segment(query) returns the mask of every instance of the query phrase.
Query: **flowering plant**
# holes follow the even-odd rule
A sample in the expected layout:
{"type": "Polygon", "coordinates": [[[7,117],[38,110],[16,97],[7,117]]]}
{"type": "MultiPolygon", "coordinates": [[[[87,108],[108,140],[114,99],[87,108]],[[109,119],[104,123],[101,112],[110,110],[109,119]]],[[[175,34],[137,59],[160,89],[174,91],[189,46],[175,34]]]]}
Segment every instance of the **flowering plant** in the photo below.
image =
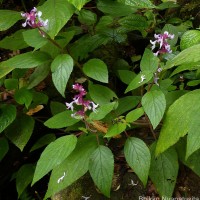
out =
{"type": "MultiPolygon", "coordinates": [[[[0,114],[0,161],[6,163],[7,159],[16,166],[14,176],[6,175],[2,180],[16,180],[16,188],[19,198],[23,199],[29,191],[36,193],[38,199],[53,197],[58,193],[72,184],[88,172],[99,191],[106,197],[112,197],[114,191],[119,190],[120,186],[113,188],[117,172],[122,176],[122,172],[128,169],[138,177],[138,182],[143,188],[153,184],[155,189],[151,197],[156,195],[162,198],[170,198],[175,195],[178,174],[180,165],[184,165],[193,170],[196,174],[200,175],[199,164],[200,143],[197,139],[199,134],[199,101],[200,93],[198,86],[200,82],[199,69],[200,31],[192,27],[191,21],[186,21],[178,17],[175,11],[179,5],[171,1],[164,1],[160,4],[154,4],[151,0],[110,1],[102,0],[94,1],[84,0],[80,1],[72,0],[38,1],[38,6],[29,8],[30,12],[7,10],[0,10],[0,29],[2,33],[0,48],[9,53],[6,58],[2,57],[0,64],[0,91],[1,97],[0,114]],[[46,194],[36,184],[47,185],[42,182],[48,182],[46,194]],[[9,160],[14,152],[19,152],[18,161],[9,160]],[[174,12],[174,17],[166,15],[169,11],[174,12]]],[[[127,182],[127,190],[137,185],[132,179],[131,184],[127,182]]],[[[77,198],[88,198],[83,194],[77,198]]]]}

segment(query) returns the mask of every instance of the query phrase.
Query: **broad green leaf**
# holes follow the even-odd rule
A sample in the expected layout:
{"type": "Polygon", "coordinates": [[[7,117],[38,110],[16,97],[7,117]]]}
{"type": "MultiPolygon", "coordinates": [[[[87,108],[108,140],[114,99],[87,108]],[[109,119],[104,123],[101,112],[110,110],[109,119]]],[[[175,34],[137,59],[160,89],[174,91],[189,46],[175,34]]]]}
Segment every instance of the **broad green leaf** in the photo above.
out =
{"type": "Polygon", "coordinates": [[[5,79],[4,84],[6,88],[6,89],[11,90],[17,90],[19,85],[19,80],[18,79],[8,78],[10,79],[5,79]]]}
{"type": "Polygon", "coordinates": [[[91,59],[84,64],[83,67],[83,71],[87,76],[92,78],[96,80],[101,82],[108,83],[108,70],[106,65],[102,60],[94,58],[95,59],[91,59]]]}
{"type": "Polygon", "coordinates": [[[48,41],[46,38],[47,37],[44,37],[40,34],[38,29],[30,29],[32,30],[27,30],[23,32],[24,41],[30,46],[36,48],[33,50],[36,50],[40,48],[45,45],[48,41]]]}
{"type": "Polygon", "coordinates": [[[22,89],[17,90],[14,95],[14,100],[15,98],[16,102],[22,105],[25,104],[25,105],[27,109],[30,105],[32,101],[33,96],[32,95],[32,94],[29,90],[25,88],[20,88],[22,89]]]}
{"type": "Polygon", "coordinates": [[[40,148],[45,146],[54,141],[55,141],[56,137],[55,134],[47,134],[43,136],[32,146],[32,148],[30,150],[30,152],[34,151],[40,148]]]}
{"type": "Polygon", "coordinates": [[[110,103],[102,105],[98,108],[97,107],[97,112],[93,112],[89,115],[89,119],[94,120],[100,120],[102,119],[109,113],[113,110],[116,103],[115,102],[111,102],[113,103],[110,103]]]}
{"type": "Polygon", "coordinates": [[[48,103],[48,99],[49,99],[48,95],[47,95],[43,92],[42,91],[40,92],[32,91],[33,99],[33,103],[37,105],[43,104],[47,104],[48,103]]]}
{"type": "Polygon", "coordinates": [[[107,138],[112,137],[113,137],[120,134],[121,133],[126,129],[126,123],[122,121],[123,122],[118,122],[108,128],[108,130],[105,136],[103,137],[109,137],[107,138]]]}
{"type": "Polygon", "coordinates": [[[24,30],[19,30],[17,31],[13,34],[9,36],[7,36],[0,41],[0,46],[1,48],[13,50],[13,51],[21,49],[28,47],[28,45],[24,42],[22,33],[23,33],[24,30]]]}
{"type": "Polygon", "coordinates": [[[50,103],[50,107],[52,115],[55,115],[64,111],[66,111],[66,105],[60,102],[52,101],[50,103]]]}
{"type": "Polygon", "coordinates": [[[74,118],[71,116],[72,112],[67,110],[65,111],[64,111],[55,115],[46,121],[46,122],[43,124],[49,128],[55,129],[56,128],[63,128],[69,126],[70,126],[78,122],[79,120],[74,118]]]}
{"type": "Polygon", "coordinates": [[[186,156],[186,161],[190,155],[191,156],[196,150],[200,149],[200,128],[199,113],[195,113],[197,112],[193,113],[191,122],[189,123],[189,127],[187,139],[187,143],[186,156]]]}
{"type": "Polygon", "coordinates": [[[16,177],[16,186],[18,195],[18,199],[20,196],[27,187],[31,182],[32,181],[35,168],[36,167],[32,164],[26,164],[22,166],[18,171],[16,177]]]}
{"type": "Polygon", "coordinates": [[[145,31],[148,27],[147,19],[144,17],[138,14],[131,14],[133,15],[129,15],[124,17],[119,20],[119,24],[122,26],[117,29],[118,32],[125,32],[123,33],[129,32],[135,30],[137,30],[141,32],[143,36],[146,36],[146,31],[145,31]]]}
{"type": "Polygon", "coordinates": [[[0,31],[4,31],[8,29],[12,26],[19,20],[22,18],[20,12],[18,12],[10,10],[0,10],[0,31]]]}
{"type": "Polygon", "coordinates": [[[186,159],[186,141],[185,139],[187,138],[184,138],[180,140],[176,145],[176,149],[178,153],[178,156],[181,162],[185,165],[191,169],[199,176],[200,176],[200,159],[199,161],[200,155],[200,150],[195,151],[192,155],[191,154],[187,160],[186,159]]]}
{"type": "Polygon", "coordinates": [[[6,129],[6,135],[11,141],[14,144],[22,151],[29,140],[32,134],[34,126],[35,121],[34,120],[32,117],[25,115],[20,115],[22,116],[18,116],[14,122],[6,129]]]}
{"type": "Polygon", "coordinates": [[[184,136],[188,133],[190,124],[193,118],[193,114],[196,113],[200,113],[200,104],[198,103],[200,98],[200,90],[196,90],[189,92],[182,96],[171,105],[168,110],[165,117],[158,141],[157,145],[156,152],[157,155],[163,152],[176,143],[180,138],[184,136]]]}
{"type": "Polygon", "coordinates": [[[137,175],[145,186],[146,186],[147,181],[150,167],[151,157],[149,149],[147,146],[141,139],[133,137],[131,137],[127,139],[125,144],[124,147],[124,152],[126,160],[129,165],[137,175]]]}
{"type": "Polygon", "coordinates": [[[175,91],[168,92],[165,96],[166,100],[166,110],[179,98],[183,95],[187,93],[188,92],[190,91],[182,90],[177,90],[175,91]]]}
{"type": "Polygon", "coordinates": [[[149,71],[155,73],[158,68],[159,64],[159,60],[158,57],[154,56],[153,52],[150,50],[146,48],[144,53],[142,57],[142,59],[140,63],[140,67],[142,71],[149,71]]]}
{"type": "Polygon", "coordinates": [[[178,173],[178,167],[179,169],[178,162],[178,158],[176,150],[173,148],[168,149],[168,150],[156,157],[155,154],[156,143],[154,143],[151,147],[150,149],[152,158],[151,159],[151,165],[149,175],[152,181],[161,197],[166,198],[171,198],[173,193],[176,182],[176,180],[178,173]]]}
{"type": "Polygon", "coordinates": [[[92,154],[90,158],[89,167],[89,171],[92,178],[94,182],[98,188],[103,194],[109,198],[110,197],[110,193],[112,182],[114,170],[114,157],[110,149],[107,147],[100,145],[92,154]]]}
{"type": "Polygon", "coordinates": [[[136,108],[136,109],[129,112],[126,116],[126,122],[133,122],[140,118],[143,114],[144,116],[144,110],[141,106],[140,108],[136,108]]]}
{"type": "Polygon", "coordinates": [[[123,2],[127,5],[132,6],[138,8],[143,8],[141,9],[146,8],[155,8],[156,6],[152,4],[153,3],[149,0],[120,0],[123,2]]]}
{"type": "Polygon", "coordinates": [[[195,62],[199,62],[200,60],[199,52],[200,50],[200,44],[196,44],[198,45],[195,45],[186,49],[181,52],[171,60],[169,60],[166,64],[163,69],[169,69],[175,66],[186,64],[194,63],[195,62]]]}
{"type": "Polygon", "coordinates": [[[200,31],[198,30],[189,30],[187,31],[183,34],[181,38],[180,45],[181,50],[183,50],[196,44],[200,44],[200,31]]]}
{"type": "Polygon", "coordinates": [[[181,72],[188,70],[193,70],[200,69],[200,62],[195,62],[197,63],[192,63],[184,64],[179,66],[174,70],[170,76],[171,77],[181,72]]]}
{"type": "Polygon", "coordinates": [[[113,100],[113,98],[117,98],[116,94],[110,89],[107,87],[101,85],[95,84],[89,84],[89,92],[91,97],[94,102],[99,104],[101,105],[105,104],[110,103],[111,100],[113,100]]]}
{"type": "Polygon", "coordinates": [[[149,119],[150,120],[153,127],[155,129],[160,122],[163,117],[165,111],[166,105],[165,94],[164,96],[163,92],[158,90],[154,90],[154,91],[147,92],[142,98],[142,104],[143,108],[149,119]]]}
{"type": "Polygon", "coordinates": [[[88,57],[88,53],[93,51],[94,50],[98,47],[104,44],[105,45],[111,38],[105,35],[101,34],[97,34],[92,36],[87,34],[86,34],[75,42],[71,47],[70,52],[72,56],[75,60],[82,60],[88,57]]]}
{"type": "Polygon", "coordinates": [[[144,71],[140,73],[130,82],[130,83],[126,89],[125,92],[126,93],[139,87],[143,85],[149,81],[150,81],[153,76],[153,73],[148,71],[144,71]],[[142,77],[144,77],[144,80],[142,80],[142,77]]]}
{"type": "Polygon", "coordinates": [[[68,80],[73,69],[73,60],[70,55],[66,54],[60,54],[62,55],[58,55],[53,61],[51,65],[52,77],[53,82],[56,88],[63,97],[65,97],[65,91],[68,80]]]}
{"type": "Polygon", "coordinates": [[[92,12],[88,10],[83,9],[79,12],[78,19],[82,24],[90,25],[95,24],[97,20],[97,16],[96,13],[92,12]]]}
{"type": "Polygon", "coordinates": [[[46,27],[47,31],[51,38],[54,38],[68,21],[71,17],[73,14],[75,10],[73,6],[70,4],[68,0],[47,0],[42,6],[38,7],[38,10],[42,11],[42,19],[46,20],[46,19],[50,20],[48,22],[48,26],[46,27]]]}
{"type": "Polygon", "coordinates": [[[111,15],[116,17],[125,16],[134,12],[135,10],[137,10],[132,7],[127,5],[125,5],[122,3],[115,1],[99,0],[97,4],[97,8],[104,13],[107,14],[111,15]]]}
{"type": "Polygon", "coordinates": [[[0,140],[0,163],[4,157],[7,153],[9,149],[9,145],[7,139],[3,137],[1,137],[0,140]]]}
{"type": "Polygon", "coordinates": [[[118,106],[115,111],[115,115],[118,116],[132,109],[137,106],[140,100],[140,97],[136,96],[128,96],[118,99],[118,106]]]}
{"type": "MultiPolygon", "coordinates": [[[[15,68],[33,68],[45,63],[51,60],[50,56],[46,53],[42,52],[30,52],[22,54],[21,54],[7,60],[0,63],[0,72],[6,68],[11,71],[15,68]]],[[[0,79],[2,77],[4,77],[0,75],[0,79]]]]}
{"type": "Polygon", "coordinates": [[[88,171],[89,161],[90,155],[94,152],[98,145],[97,144],[96,138],[93,134],[89,136],[83,136],[78,139],[77,145],[75,149],[65,161],[60,164],[60,165],[53,169],[48,186],[48,188],[47,192],[45,196],[45,199],[53,195],[63,189],[67,187],[77,180],[82,176],[88,171]],[[63,179],[59,179],[62,178],[63,176],[63,179]]]}
{"type": "Polygon", "coordinates": [[[68,0],[68,2],[69,2],[75,6],[78,10],[82,10],[81,9],[86,3],[90,1],[91,0],[68,0]]]}
{"type": "Polygon", "coordinates": [[[72,135],[68,135],[59,138],[49,144],[42,153],[37,163],[33,179],[32,184],[32,185],[39,180],[44,176],[50,171],[60,164],[69,156],[76,146],[77,140],[76,136],[72,135]]]}
{"type": "Polygon", "coordinates": [[[70,42],[73,37],[75,33],[75,31],[74,30],[70,31],[64,32],[57,33],[59,34],[55,37],[54,41],[55,39],[55,41],[58,45],[53,44],[50,40],[46,45],[41,48],[41,51],[48,53],[53,58],[54,58],[58,55],[63,53],[63,48],[70,42]]]}
{"type": "Polygon", "coordinates": [[[45,79],[48,75],[50,71],[50,68],[49,63],[44,63],[46,64],[43,64],[37,67],[34,71],[29,77],[29,81],[28,84],[27,89],[31,89],[36,86],[45,79]]]}
{"type": "Polygon", "coordinates": [[[14,67],[8,67],[5,65],[1,65],[1,62],[0,65],[0,79],[4,77],[14,69],[14,67]]]}
{"type": "Polygon", "coordinates": [[[126,84],[128,85],[136,76],[136,73],[132,71],[126,70],[118,70],[118,74],[121,81],[126,84]]]}
{"type": "Polygon", "coordinates": [[[0,133],[4,131],[5,127],[6,128],[15,120],[16,116],[16,107],[14,105],[8,104],[6,105],[4,105],[0,107],[0,114],[1,112],[0,119],[0,133]]]}

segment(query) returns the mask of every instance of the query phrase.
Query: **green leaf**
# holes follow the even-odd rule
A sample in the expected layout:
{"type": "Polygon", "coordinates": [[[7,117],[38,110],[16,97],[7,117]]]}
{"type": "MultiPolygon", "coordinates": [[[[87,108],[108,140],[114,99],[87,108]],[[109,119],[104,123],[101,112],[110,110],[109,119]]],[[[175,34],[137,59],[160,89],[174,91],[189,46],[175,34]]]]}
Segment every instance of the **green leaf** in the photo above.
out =
{"type": "Polygon", "coordinates": [[[53,195],[63,189],[67,187],[77,180],[82,176],[88,171],[89,161],[90,156],[98,146],[96,141],[96,137],[93,135],[89,135],[91,136],[83,136],[78,139],[77,145],[75,149],[65,161],[60,165],[53,169],[48,186],[48,189],[44,199],[45,199],[53,195]],[[62,177],[64,178],[59,183],[58,180],[62,177]],[[65,177],[64,175],[65,172],[65,177]]]}
{"type": "Polygon", "coordinates": [[[92,178],[94,182],[102,193],[109,198],[110,198],[110,192],[114,170],[114,158],[112,153],[110,149],[107,147],[100,145],[92,154],[90,158],[89,167],[89,171],[92,178]]]}
{"type": "Polygon", "coordinates": [[[0,107],[0,114],[1,112],[0,119],[0,133],[4,131],[5,127],[6,128],[15,120],[16,116],[16,107],[14,105],[8,104],[9,105],[4,105],[0,107]]]}
{"type": "Polygon", "coordinates": [[[114,1],[100,0],[99,0],[97,4],[97,8],[104,13],[111,15],[116,17],[125,16],[134,12],[136,10],[130,6],[125,5],[122,3],[114,1]]]}
{"type": "Polygon", "coordinates": [[[200,44],[196,44],[198,45],[195,45],[186,49],[181,52],[171,60],[169,60],[166,64],[163,69],[169,69],[175,66],[181,65],[184,64],[188,64],[200,61],[199,50],[200,52],[200,44]]]}
{"type": "Polygon", "coordinates": [[[83,9],[79,12],[78,19],[82,24],[90,25],[95,24],[97,20],[97,16],[96,13],[92,12],[88,10],[83,9]]]}
{"type": "Polygon", "coordinates": [[[193,113],[191,122],[189,123],[189,127],[187,139],[187,143],[186,156],[186,161],[190,155],[191,156],[196,150],[200,149],[200,126],[199,117],[199,113],[195,113],[197,112],[193,113]]]}
{"type": "Polygon", "coordinates": [[[25,104],[26,108],[28,108],[32,101],[33,96],[32,95],[32,94],[29,90],[25,88],[20,88],[22,89],[17,90],[14,95],[14,100],[15,98],[16,102],[22,105],[25,104]]]}
{"type": "Polygon", "coordinates": [[[71,17],[73,14],[75,10],[73,6],[70,4],[68,0],[47,0],[42,6],[38,7],[38,10],[42,11],[42,19],[46,20],[47,18],[48,20],[47,33],[49,34],[51,38],[54,38],[68,21],[71,17]]]}
{"type": "Polygon", "coordinates": [[[68,2],[69,2],[75,6],[78,10],[82,10],[81,9],[86,3],[90,1],[91,0],[68,0],[68,2]]]}
{"type": "Polygon", "coordinates": [[[157,157],[155,155],[156,142],[151,147],[150,149],[152,158],[151,159],[151,165],[149,175],[158,192],[162,198],[171,198],[173,193],[176,182],[176,180],[178,172],[178,157],[175,149],[173,148],[168,149],[167,151],[161,154],[157,157]]]}
{"type": "Polygon", "coordinates": [[[149,149],[145,143],[140,139],[139,138],[131,137],[126,140],[126,142],[124,146],[124,153],[126,160],[129,165],[134,171],[138,176],[144,185],[145,187],[147,182],[150,167],[151,157],[149,149]]]}
{"type": "Polygon", "coordinates": [[[63,128],[69,126],[70,126],[78,122],[79,120],[74,118],[71,116],[72,112],[67,110],[65,111],[64,111],[55,115],[46,121],[46,122],[43,124],[49,128],[55,129],[56,128],[63,128]]]}
{"type": "Polygon", "coordinates": [[[30,152],[34,151],[40,148],[45,146],[54,141],[55,141],[56,137],[55,134],[47,134],[43,136],[32,146],[32,148],[30,150],[30,152]]]}
{"type": "Polygon", "coordinates": [[[113,137],[120,134],[121,133],[126,129],[126,123],[124,122],[117,122],[117,123],[109,127],[107,132],[105,136],[103,137],[110,138],[108,137],[113,137]]]}
{"type": "Polygon", "coordinates": [[[45,79],[48,75],[50,71],[50,68],[49,63],[44,63],[46,64],[43,64],[37,67],[34,71],[29,77],[29,81],[28,84],[27,89],[31,89],[36,86],[45,79]]]}
{"type": "Polygon", "coordinates": [[[23,32],[24,41],[30,46],[36,48],[33,50],[36,50],[40,48],[45,45],[48,41],[46,38],[47,37],[44,37],[40,34],[38,29],[30,29],[32,30],[27,30],[23,32]]]}
{"type": "Polygon", "coordinates": [[[100,120],[102,119],[109,113],[113,110],[116,103],[115,102],[111,102],[113,103],[110,103],[102,105],[98,108],[97,107],[97,112],[93,112],[89,115],[89,119],[94,120],[100,120]]]}
{"type": "Polygon", "coordinates": [[[128,83],[129,85],[131,81],[136,77],[136,73],[132,71],[126,70],[118,70],[119,77],[122,82],[128,85],[128,83]]]}
{"type": "Polygon", "coordinates": [[[153,3],[149,0],[120,0],[122,1],[127,5],[132,6],[138,8],[143,8],[141,9],[148,8],[155,8],[156,6],[152,4],[153,3]]]}
{"type": "Polygon", "coordinates": [[[68,80],[73,69],[73,60],[70,55],[66,54],[61,54],[63,55],[58,55],[53,61],[51,65],[52,77],[53,82],[56,88],[63,97],[65,97],[65,91],[68,80]]]}
{"type": "Polygon", "coordinates": [[[25,115],[20,115],[22,116],[18,116],[14,122],[6,129],[6,135],[11,141],[14,144],[22,151],[29,140],[32,134],[34,126],[34,122],[35,122],[33,118],[29,116],[25,115]]]}
{"type": "Polygon", "coordinates": [[[157,145],[156,152],[157,155],[163,152],[171,146],[175,144],[179,139],[187,134],[189,130],[189,125],[191,122],[193,118],[193,114],[195,113],[199,113],[200,111],[200,104],[198,103],[200,98],[200,90],[195,90],[190,92],[189,92],[182,96],[171,105],[168,110],[165,117],[158,141],[157,145]]]}
{"type": "Polygon", "coordinates": [[[17,90],[19,85],[19,80],[18,79],[8,78],[10,79],[5,79],[4,84],[6,88],[6,89],[11,90],[17,90]]]}
{"type": "Polygon", "coordinates": [[[181,162],[185,165],[191,169],[199,176],[200,176],[200,159],[199,161],[200,155],[200,150],[195,151],[192,155],[191,154],[187,160],[186,159],[186,141],[185,139],[187,138],[184,138],[180,140],[176,145],[176,149],[178,153],[178,156],[181,162]]]}
{"type": "Polygon", "coordinates": [[[143,114],[144,116],[144,110],[141,106],[140,108],[136,108],[136,109],[129,112],[126,116],[126,122],[133,122],[140,118],[143,114]]]}
{"type": "Polygon", "coordinates": [[[147,92],[142,98],[142,105],[145,112],[149,118],[154,129],[155,129],[160,122],[164,114],[166,106],[166,103],[165,96],[162,91],[155,90],[153,91],[147,92]]]}
{"type": "Polygon", "coordinates": [[[153,73],[157,71],[155,70],[157,70],[159,65],[159,61],[158,57],[154,56],[153,52],[150,50],[146,48],[144,54],[143,53],[142,59],[140,63],[140,67],[142,71],[146,71],[153,72],[153,73]]]}
{"type": "Polygon", "coordinates": [[[0,42],[0,46],[1,48],[13,50],[13,51],[21,49],[28,47],[28,45],[24,42],[22,33],[23,33],[24,30],[19,30],[17,31],[13,34],[9,36],[4,37],[0,42]]]}
{"type": "Polygon", "coordinates": [[[30,183],[31,183],[33,176],[35,168],[36,167],[32,164],[26,164],[22,166],[18,171],[16,177],[16,189],[17,187],[18,199],[20,196],[30,183]]]}
{"type": "Polygon", "coordinates": [[[50,103],[50,107],[52,115],[55,115],[61,112],[66,111],[66,105],[62,103],[58,102],[51,101],[50,103]]]}
{"type": "Polygon", "coordinates": [[[116,94],[110,89],[107,87],[101,85],[95,84],[90,84],[89,87],[89,93],[93,101],[101,105],[105,104],[110,103],[110,100],[113,100],[114,97],[117,98],[116,94]]]}
{"type": "Polygon", "coordinates": [[[83,71],[87,76],[92,78],[96,80],[104,83],[108,83],[108,70],[106,65],[102,60],[94,58],[95,59],[91,59],[84,64],[83,67],[83,71]]]}
{"type": "Polygon", "coordinates": [[[192,63],[184,64],[179,66],[174,70],[170,76],[171,77],[181,72],[188,70],[193,70],[200,69],[200,62],[195,62],[197,63],[192,63]]]}
{"type": "Polygon", "coordinates": [[[33,179],[32,184],[32,185],[39,180],[44,176],[50,171],[54,168],[60,164],[69,156],[76,146],[77,140],[76,136],[72,135],[68,135],[59,138],[49,144],[42,153],[37,163],[33,179]]]}
{"type": "Polygon", "coordinates": [[[140,100],[140,97],[136,96],[128,96],[118,99],[118,106],[116,110],[115,111],[115,115],[118,116],[132,109],[137,106],[140,100]]]}
{"type": "Polygon", "coordinates": [[[125,92],[126,93],[139,87],[143,85],[149,81],[150,81],[153,76],[153,73],[148,71],[144,71],[140,73],[130,82],[130,83],[126,89],[125,92]],[[145,78],[142,82],[142,78],[144,76],[145,78]]]}
{"type": "Polygon", "coordinates": [[[117,29],[119,33],[120,32],[125,32],[123,33],[129,32],[135,30],[137,30],[141,32],[144,37],[146,35],[146,31],[145,31],[148,27],[147,19],[144,17],[138,14],[131,14],[133,15],[129,15],[124,17],[119,20],[119,24],[122,26],[117,29]]]}
{"type": "Polygon", "coordinates": [[[4,157],[7,153],[9,149],[9,145],[7,139],[3,137],[1,137],[0,140],[0,163],[4,157]]]}
{"type": "Polygon", "coordinates": [[[97,34],[92,36],[87,34],[86,34],[75,42],[72,46],[70,50],[70,52],[72,56],[75,60],[82,60],[88,57],[88,53],[93,51],[98,47],[104,44],[105,45],[110,39],[111,38],[107,36],[102,34],[97,34]]]}
{"type": "Polygon", "coordinates": [[[4,77],[7,74],[11,71],[16,68],[33,68],[45,63],[51,60],[50,56],[46,53],[42,52],[30,52],[22,54],[21,54],[0,63],[0,78],[4,77]]]}
{"type": "Polygon", "coordinates": [[[14,11],[10,10],[0,10],[0,31],[4,31],[8,29],[16,23],[16,22],[22,18],[19,12],[14,11]]]}
{"type": "Polygon", "coordinates": [[[40,92],[32,91],[33,99],[33,103],[36,105],[43,104],[47,104],[48,102],[48,97],[49,99],[48,94],[47,96],[44,92],[40,92]]]}

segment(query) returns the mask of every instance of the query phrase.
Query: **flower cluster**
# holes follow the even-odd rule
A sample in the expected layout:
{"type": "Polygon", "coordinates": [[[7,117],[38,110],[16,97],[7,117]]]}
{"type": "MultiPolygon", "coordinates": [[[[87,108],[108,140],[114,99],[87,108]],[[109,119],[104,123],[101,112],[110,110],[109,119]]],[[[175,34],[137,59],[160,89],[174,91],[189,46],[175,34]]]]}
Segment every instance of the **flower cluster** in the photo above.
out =
{"type": "Polygon", "coordinates": [[[79,93],[75,95],[72,102],[68,103],[66,103],[67,109],[71,109],[73,112],[74,108],[74,105],[77,105],[82,106],[82,109],[78,111],[73,114],[72,113],[72,117],[77,118],[83,118],[85,116],[85,112],[88,110],[93,110],[91,111],[96,112],[96,108],[98,107],[98,104],[96,104],[92,101],[88,100],[84,100],[84,97],[87,93],[85,89],[84,90],[83,86],[77,83],[73,85],[73,90],[74,90],[79,93]]]}
{"type": "Polygon", "coordinates": [[[154,41],[150,40],[150,41],[152,45],[152,49],[153,51],[156,47],[156,44],[158,44],[158,48],[157,52],[154,53],[155,56],[158,56],[158,54],[170,53],[173,51],[170,48],[170,46],[167,41],[168,39],[172,39],[174,38],[174,34],[170,34],[166,31],[165,30],[164,34],[154,34],[154,38],[157,40],[154,41]]]}
{"type": "Polygon", "coordinates": [[[22,25],[24,27],[28,26],[27,25],[27,23],[30,27],[34,28],[43,27],[47,26],[48,22],[48,19],[44,21],[41,19],[42,13],[41,11],[37,11],[37,8],[34,7],[30,12],[31,13],[26,12],[28,13],[21,13],[21,16],[27,19],[26,20],[22,25]]]}

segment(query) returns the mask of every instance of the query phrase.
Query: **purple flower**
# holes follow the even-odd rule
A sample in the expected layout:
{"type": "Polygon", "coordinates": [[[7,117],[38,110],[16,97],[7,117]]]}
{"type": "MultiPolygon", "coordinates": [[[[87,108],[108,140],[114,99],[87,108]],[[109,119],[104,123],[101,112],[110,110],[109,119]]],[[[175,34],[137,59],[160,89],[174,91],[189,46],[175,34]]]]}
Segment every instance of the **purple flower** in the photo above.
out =
{"type": "Polygon", "coordinates": [[[77,83],[72,86],[72,88],[79,93],[75,95],[72,102],[68,103],[66,101],[66,105],[67,109],[74,110],[74,105],[82,106],[82,109],[72,114],[71,116],[75,118],[84,118],[85,114],[86,111],[89,110],[93,110],[91,111],[96,112],[96,108],[98,107],[98,104],[96,104],[92,101],[88,100],[84,100],[84,97],[87,93],[83,86],[77,83]]]}
{"type": "Polygon", "coordinates": [[[34,7],[30,12],[31,13],[26,12],[28,13],[21,13],[21,16],[27,19],[25,21],[22,25],[24,27],[28,26],[27,25],[27,23],[30,27],[34,28],[43,27],[47,26],[48,22],[48,19],[44,21],[41,19],[42,13],[41,11],[37,11],[37,8],[34,7]]]}
{"type": "Polygon", "coordinates": [[[164,34],[154,34],[154,38],[157,40],[154,41],[150,40],[151,45],[152,43],[152,48],[150,49],[154,50],[157,46],[158,44],[158,51],[153,54],[156,56],[158,56],[160,54],[170,53],[173,51],[170,48],[170,46],[167,41],[168,39],[172,39],[174,38],[174,34],[170,34],[166,31],[165,30],[164,34]]]}

